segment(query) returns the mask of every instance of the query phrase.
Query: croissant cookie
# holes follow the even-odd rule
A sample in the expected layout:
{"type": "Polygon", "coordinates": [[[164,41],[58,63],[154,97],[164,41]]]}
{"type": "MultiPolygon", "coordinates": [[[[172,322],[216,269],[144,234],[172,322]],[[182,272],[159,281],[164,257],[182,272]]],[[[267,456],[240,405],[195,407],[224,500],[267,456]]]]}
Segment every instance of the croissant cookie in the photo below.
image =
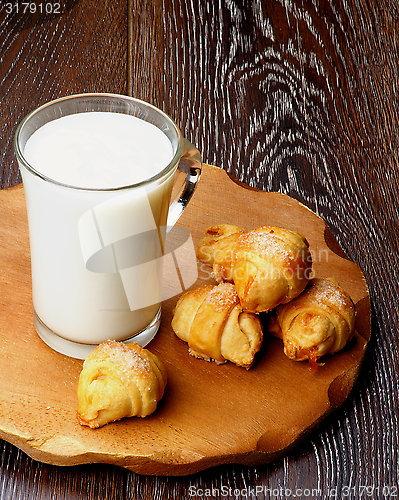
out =
{"type": "Polygon", "coordinates": [[[255,355],[260,349],[263,338],[262,324],[255,314],[244,312],[234,287],[231,283],[222,283],[218,285],[206,285],[195,290],[187,292],[180,297],[175,308],[172,323],[172,327],[177,336],[184,341],[188,342],[190,354],[198,358],[214,361],[219,364],[229,361],[247,369],[253,364],[255,355]]]}
{"type": "Polygon", "coordinates": [[[342,349],[353,336],[356,316],[355,308],[350,297],[333,278],[315,278],[310,281],[308,286],[303,293],[288,304],[280,305],[276,311],[276,317],[271,318],[269,325],[269,331],[278,337],[283,339],[284,351],[288,358],[298,361],[309,360],[313,369],[317,367],[317,359],[326,354],[332,354],[342,349]]]}
{"type": "Polygon", "coordinates": [[[78,403],[77,417],[80,423],[93,428],[97,428],[114,421],[133,416],[145,417],[155,411],[158,401],[162,398],[167,380],[165,368],[157,356],[135,343],[127,344],[113,341],[109,341],[101,344],[91,352],[84,362],[77,389],[78,403]]]}
{"type": "Polygon", "coordinates": [[[199,242],[197,249],[197,258],[213,267],[212,275],[219,282],[226,281],[234,283],[242,306],[245,311],[255,313],[270,311],[280,304],[289,302],[303,291],[309,279],[311,270],[311,257],[307,240],[296,232],[277,227],[263,226],[251,231],[246,231],[240,227],[225,224],[210,227],[206,231],[207,235],[199,242]]]}

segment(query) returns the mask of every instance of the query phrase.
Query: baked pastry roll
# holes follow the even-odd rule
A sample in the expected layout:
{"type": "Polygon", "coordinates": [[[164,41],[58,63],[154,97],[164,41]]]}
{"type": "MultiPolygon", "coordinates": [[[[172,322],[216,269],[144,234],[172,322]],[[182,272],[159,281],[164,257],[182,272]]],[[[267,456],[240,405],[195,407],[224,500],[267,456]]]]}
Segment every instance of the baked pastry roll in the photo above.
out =
{"type": "Polygon", "coordinates": [[[307,240],[296,232],[277,227],[263,226],[251,231],[246,231],[239,227],[223,224],[218,226],[213,226],[207,229],[207,234],[200,242],[197,248],[197,258],[201,261],[210,264],[213,268],[212,276],[218,281],[230,281],[234,283],[242,306],[245,311],[257,313],[271,310],[280,304],[289,302],[303,291],[309,279],[311,270],[311,258],[307,240]]]}
{"type": "Polygon", "coordinates": [[[220,224],[218,225],[209,227],[206,231],[206,235],[198,244],[196,253],[199,260],[213,267],[212,275],[218,282],[227,281],[233,282],[233,276],[232,272],[233,266],[233,259],[237,242],[239,235],[245,232],[244,228],[228,224],[220,224]]]}
{"type": "Polygon", "coordinates": [[[162,398],[167,380],[165,368],[157,356],[136,343],[126,344],[114,341],[106,341],[95,348],[85,360],[79,379],[77,392],[78,400],[78,407],[77,414],[79,422],[92,428],[97,428],[114,421],[127,417],[139,416],[144,417],[152,413],[156,408],[158,401],[162,398]]]}
{"type": "Polygon", "coordinates": [[[355,308],[349,295],[345,292],[334,278],[315,278],[310,281],[304,292],[289,303],[278,307],[276,311],[276,316],[271,318],[269,324],[269,331],[278,337],[283,339],[285,354],[292,360],[300,361],[308,359],[311,364],[311,368],[316,369],[318,358],[326,354],[332,354],[342,349],[353,336],[356,316],[355,308]]]}
{"type": "Polygon", "coordinates": [[[189,344],[189,353],[194,356],[208,361],[213,360],[219,364],[229,361],[247,369],[253,364],[255,355],[260,349],[263,338],[262,324],[256,315],[249,313],[243,312],[238,296],[233,285],[229,283],[222,283],[218,285],[206,285],[195,290],[187,292],[180,297],[175,308],[172,323],[172,327],[177,336],[189,344]]]}

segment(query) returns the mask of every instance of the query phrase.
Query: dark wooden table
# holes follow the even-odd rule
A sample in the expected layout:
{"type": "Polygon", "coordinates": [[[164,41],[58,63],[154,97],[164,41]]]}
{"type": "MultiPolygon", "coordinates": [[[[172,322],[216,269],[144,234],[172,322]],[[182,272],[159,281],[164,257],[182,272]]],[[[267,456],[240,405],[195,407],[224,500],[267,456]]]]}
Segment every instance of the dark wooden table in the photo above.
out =
{"type": "Polygon", "coordinates": [[[399,372],[398,301],[399,99],[399,4],[392,0],[341,0],[155,1],[36,0],[29,2],[0,0],[0,160],[1,188],[7,188],[21,182],[11,143],[18,123],[30,110],[51,99],[80,92],[108,92],[132,95],[161,107],[178,123],[186,137],[200,148],[204,162],[224,168],[245,183],[262,190],[283,192],[301,201],[325,220],[346,254],[362,268],[370,290],[372,306],[372,337],[364,369],[350,399],[299,448],[273,464],[253,467],[230,465],[179,478],[142,476],[114,466],[90,465],[63,468],[35,462],[8,442],[0,442],[0,499],[50,499],[271,498],[397,498],[399,481],[398,458],[399,443],[398,378],[399,372]]]}

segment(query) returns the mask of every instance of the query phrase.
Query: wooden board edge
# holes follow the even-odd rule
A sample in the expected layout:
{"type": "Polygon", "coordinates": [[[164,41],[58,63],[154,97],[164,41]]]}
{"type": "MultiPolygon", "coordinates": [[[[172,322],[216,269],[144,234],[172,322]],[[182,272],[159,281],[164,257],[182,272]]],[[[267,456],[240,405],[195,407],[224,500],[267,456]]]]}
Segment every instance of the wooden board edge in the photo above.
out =
{"type": "MultiPolygon", "coordinates": [[[[242,454],[225,457],[198,457],[191,461],[191,457],[184,457],[178,452],[174,453],[173,450],[147,457],[127,457],[120,461],[116,458],[112,459],[95,452],[90,452],[79,453],[79,450],[67,458],[60,453],[47,451],[41,442],[34,443],[30,437],[26,439],[22,436],[17,436],[11,441],[8,434],[4,439],[22,450],[33,459],[53,465],[60,466],[71,466],[95,463],[103,463],[120,466],[139,474],[169,476],[184,476],[196,473],[217,466],[229,464],[235,464],[252,466],[269,463],[285,455],[313,432],[329,413],[340,406],[349,395],[359,375],[361,367],[341,373],[331,384],[328,392],[330,407],[306,432],[293,434],[291,443],[289,437],[278,450],[262,451],[262,435],[258,441],[257,449],[242,454]]],[[[326,244],[333,253],[344,259],[349,260],[335,239],[326,223],[320,217],[298,201],[294,200],[298,204],[303,206],[322,221],[325,228],[325,236],[326,244]]],[[[205,170],[217,171],[215,175],[225,175],[239,186],[257,192],[266,194],[270,193],[246,185],[237,180],[230,174],[221,168],[210,165],[205,165],[205,170]]],[[[365,349],[371,334],[371,322],[369,317],[368,323],[368,335],[361,334],[365,341],[365,349]]],[[[23,191],[23,185],[19,184],[3,191],[14,192],[23,191]]],[[[272,193],[293,200],[285,193],[272,193]]],[[[360,303],[369,298],[369,295],[357,301],[360,303]]],[[[368,302],[368,313],[370,316],[370,303],[368,302]]],[[[356,265],[363,277],[360,267],[356,265]]],[[[367,328],[361,328],[363,333],[367,328]]],[[[368,290],[365,278],[364,283],[368,290]]]]}

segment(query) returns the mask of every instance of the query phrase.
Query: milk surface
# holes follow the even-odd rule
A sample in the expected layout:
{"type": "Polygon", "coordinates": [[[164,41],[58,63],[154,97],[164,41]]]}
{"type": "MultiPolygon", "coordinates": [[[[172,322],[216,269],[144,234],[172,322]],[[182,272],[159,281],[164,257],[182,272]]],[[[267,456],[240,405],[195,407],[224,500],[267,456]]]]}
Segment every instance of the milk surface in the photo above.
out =
{"type": "MultiPolygon", "coordinates": [[[[33,306],[41,321],[56,334],[71,341],[94,344],[110,339],[123,340],[139,332],[148,325],[160,308],[162,270],[159,259],[148,259],[152,255],[161,256],[169,204],[174,176],[174,170],[163,177],[142,187],[132,187],[118,191],[103,191],[75,189],[44,180],[21,166],[28,211],[32,265],[33,306]],[[99,269],[87,267],[82,251],[81,236],[79,227],[86,216],[93,217],[92,228],[97,225],[98,239],[109,254],[115,255],[116,271],[102,266],[102,257],[93,256],[99,269]],[[140,243],[124,249],[138,262],[143,262],[146,266],[120,270],[117,251],[124,236],[129,239],[140,228],[140,243]],[[120,234],[120,238],[114,237],[111,245],[106,240],[106,231],[120,234]],[[126,286],[133,287],[137,294],[137,301],[134,294],[126,295],[126,286]],[[101,221],[107,221],[102,231],[101,221]]],[[[64,117],[50,122],[37,130],[28,140],[24,151],[29,164],[49,178],[75,187],[102,188],[125,186],[150,178],[165,168],[173,157],[173,151],[169,139],[157,128],[131,116],[113,113],[89,112],[64,117]]]]}
{"type": "Polygon", "coordinates": [[[65,116],[49,122],[34,132],[25,145],[24,155],[29,164],[37,171],[52,179],[65,184],[86,188],[111,188],[135,184],[146,180],[154,176],[168,165],[173,157],[172,145],[164,133],[155,126],[136,117],[119,113],[101,112],[88,112],[65,116]]]}

